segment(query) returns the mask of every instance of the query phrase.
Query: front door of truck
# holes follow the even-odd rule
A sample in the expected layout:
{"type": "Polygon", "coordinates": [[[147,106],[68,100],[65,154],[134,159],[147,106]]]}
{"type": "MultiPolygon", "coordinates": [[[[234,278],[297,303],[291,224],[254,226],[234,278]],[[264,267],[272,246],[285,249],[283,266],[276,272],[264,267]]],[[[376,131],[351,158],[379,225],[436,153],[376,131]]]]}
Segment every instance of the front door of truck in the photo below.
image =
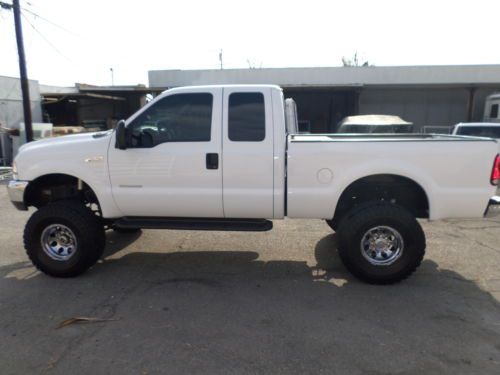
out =
{"type": "Polygon", "coordinates": [[[108,159],[113,196],[117,205],[125,216],[201,217],[223,217],[222,200],[221,126],[222,88],[208,88],[203,90],[174,90],[166,96],[159,98],[127,121],[127,149],[121,150],[114,147],[114,143],[110,145],[108,159]]]}

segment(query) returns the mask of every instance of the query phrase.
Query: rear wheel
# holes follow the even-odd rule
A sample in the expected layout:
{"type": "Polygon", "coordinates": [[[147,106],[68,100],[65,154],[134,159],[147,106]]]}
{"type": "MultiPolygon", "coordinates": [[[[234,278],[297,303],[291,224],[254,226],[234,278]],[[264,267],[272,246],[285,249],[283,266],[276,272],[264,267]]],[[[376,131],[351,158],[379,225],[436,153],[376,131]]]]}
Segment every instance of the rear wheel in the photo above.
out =
{"type": "Polygon", "coordinates": [[[388,284],[397,282],[406,278],[413,273],[420,264],[425,253],[425,236],[419,222],[405,209],[396,205],[385,203],[370,203],[351,209],[338,225],[339,249],[339,255],[346,267],[353,275],[366,282],[377,284],[388,284]]]}
{"type": "Polygon", "coordinates": [[[69,201],[60,201],[43,206],[33,214],[26,225],[24,233],[24,243],[27,254],[35,266],[41,271],[49,275],[59,277],[71,277],[79,275],[95,264],[102,254],[105,246],[105,239],[104,230],[100,219],[89,209],[80,203],[69,201]]]}

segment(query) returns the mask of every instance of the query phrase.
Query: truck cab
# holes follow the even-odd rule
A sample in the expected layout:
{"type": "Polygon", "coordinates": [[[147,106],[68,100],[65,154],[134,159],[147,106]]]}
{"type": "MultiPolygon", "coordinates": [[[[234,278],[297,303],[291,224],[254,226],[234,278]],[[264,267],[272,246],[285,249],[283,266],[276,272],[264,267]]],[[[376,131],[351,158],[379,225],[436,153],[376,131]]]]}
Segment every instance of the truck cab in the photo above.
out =
{"type": "Polygon", "coordinates": [[[216,217],[237,218],[283,218],[285,138],[282,92],[277,86],[209,87],[191,87],[170,90],[125,122],[120,130],[125,132],[124,140],[119,148],[111,147],[108,152],[110,179],[113,197],[120,212],[128,216],[216,217]]]}

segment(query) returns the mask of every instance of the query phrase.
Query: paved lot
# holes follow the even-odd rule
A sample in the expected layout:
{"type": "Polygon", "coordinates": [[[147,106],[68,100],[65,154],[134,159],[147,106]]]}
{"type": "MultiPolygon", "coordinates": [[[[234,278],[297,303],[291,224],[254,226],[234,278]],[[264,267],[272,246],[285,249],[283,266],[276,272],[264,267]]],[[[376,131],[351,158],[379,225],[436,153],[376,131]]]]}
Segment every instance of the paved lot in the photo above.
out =
{"type": "Polygon", "coordinates": [[[108,246],[105,259],[82,277],[66,280],[50,278],[35,271],[24,254],[21,242],[22,229],[29,213],[15,211],[7,200],[4,187],[0,185],[0,374],[240,374],[325,373],[354,374],[500,374],[500,221],[460,221],[423,224],[428,240],[427,256],[418,272],[407,281],[393,286],[371,286],[358,282],[345,271],[335,252],[335,236],[323,222],[295,220],[276,222],[274,231],[264,233],[239,233],[160,231],[144,231],[139,235],[107,235],[108,246]],[[71,325],[58,329],[60,321],[79,316],[114,319],[110,321],[71,325]]]}

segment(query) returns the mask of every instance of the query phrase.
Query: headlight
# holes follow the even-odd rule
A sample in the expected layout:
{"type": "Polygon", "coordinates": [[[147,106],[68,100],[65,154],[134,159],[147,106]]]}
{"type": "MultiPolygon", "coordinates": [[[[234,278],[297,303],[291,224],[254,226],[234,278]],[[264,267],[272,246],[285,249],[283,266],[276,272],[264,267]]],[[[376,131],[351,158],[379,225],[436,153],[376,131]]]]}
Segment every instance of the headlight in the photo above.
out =
{"type": "Polygon", "coordinates": [[[13,179],[17,180],[18,178],[18,174],[16,162],[13,162],[12,169],[12,171],[13,179]]]}

